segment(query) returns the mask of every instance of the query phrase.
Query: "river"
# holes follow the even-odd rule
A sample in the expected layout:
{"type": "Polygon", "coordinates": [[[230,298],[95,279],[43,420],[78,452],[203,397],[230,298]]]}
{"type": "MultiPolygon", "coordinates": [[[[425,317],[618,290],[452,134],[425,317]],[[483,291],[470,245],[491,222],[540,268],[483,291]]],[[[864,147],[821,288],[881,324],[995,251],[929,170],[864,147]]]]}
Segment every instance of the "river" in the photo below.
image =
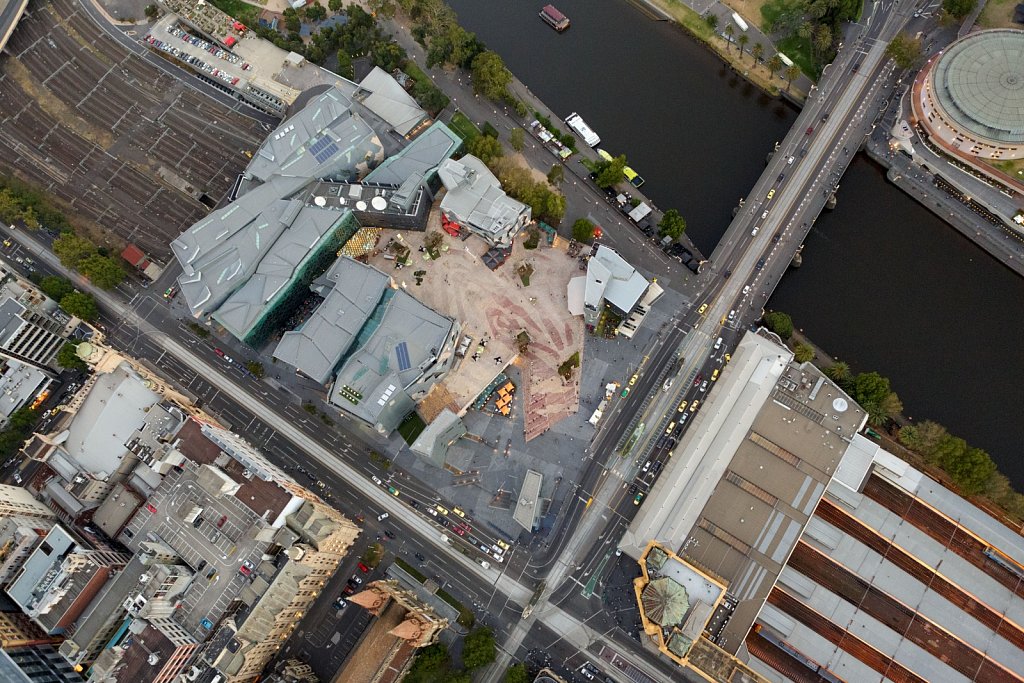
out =
{"type": "MultiPolygon", "coordinates": [[[[823,213],[807,242],[803,267],[786,274],[768,307],[786,311],[813,340],[859,371],[876,370],[889,377],[913,420],[932,418],[977,447],[985,448],[1018,489],[1024,491],[1024,407],[1024,357],[1018,349],[1024,329],[1024,282],[885,180],[883,170],[860,155],[842,180],[836,211],[823,213]]],[[[796,119],[796,110],[759,93],[674,25],[654,20],[623,0],[558,0],[557,5],[573,22],[569,31],[559,35],[536,17],[541,5],[500,0],[449,0],[464,27],[476,33],[536,95],[563,117],[576,110],[602,138],[602,147],[614,154],[625,153],[632,167],[648,180],[643,190],[661,209],[678,208],[689,223],[688,233],[704,253],[710,253],[726,228],[738,198],[747,194],[763,170],[765,157],[796,119]]]]}

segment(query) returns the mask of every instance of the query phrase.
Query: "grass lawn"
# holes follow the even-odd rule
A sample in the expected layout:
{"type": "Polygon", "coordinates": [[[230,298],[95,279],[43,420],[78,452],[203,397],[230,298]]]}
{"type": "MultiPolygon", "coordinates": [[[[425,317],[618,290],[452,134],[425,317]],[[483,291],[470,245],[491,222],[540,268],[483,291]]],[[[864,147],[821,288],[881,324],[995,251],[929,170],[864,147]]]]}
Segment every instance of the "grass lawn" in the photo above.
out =
{"type": "Polygon", "coordinates": [[[245,24],[251,26],[255,26],[258,22],[258,16],[261,10],[257,7],[249,3],[242,0],[211,0],[211,3],[219,9],[245,24]]]}
{"type": "Polygon", "coordinates": [[[1024,181],[1024,159],[1016,159],[1018,160],[983,161],[1010,176],[1020,181],[1024,181]]]}
{"type": "Polygon", "coordinates": [[[1012,21],[1014,13],[1015,7],[1019,0],[988,0],[980,15],[977,23],[986,28],[1020,28],[1020,25],[1016,24],[1012,21]]]}
{"type": "Polygon", "coordinates": [[[407,444],[411,445],[422,432],[425,429],[426,425],[422,418],[414,411],[410,413],[398,427],[398,431],[407,444]]]}
{"type": "Polygon", "coordinates": [[[472,140],[482,134],[474,123],[460,111],[454,114],[449,125],[451,129],[465,141],[472,140]]]}
{"type": "MultiPolygon", "coordinates": [[[[789,58],[806,74],[815,80],[820,76],[815,61],[812,56],[812,47],[810,41],[795,35],[792,35],[778,42],[777,46],[779,50],[789,58]]],[[[783,79],[783,88],[785,83],[783,79]]]]}
{"type": "Polygon", "coordinates": [[[724,4],[739,14],[749,23],[759,28],[763,29],[764,25],[764,20],[762,8],[765,4],[772,0],[725,0],[724,4]]]}

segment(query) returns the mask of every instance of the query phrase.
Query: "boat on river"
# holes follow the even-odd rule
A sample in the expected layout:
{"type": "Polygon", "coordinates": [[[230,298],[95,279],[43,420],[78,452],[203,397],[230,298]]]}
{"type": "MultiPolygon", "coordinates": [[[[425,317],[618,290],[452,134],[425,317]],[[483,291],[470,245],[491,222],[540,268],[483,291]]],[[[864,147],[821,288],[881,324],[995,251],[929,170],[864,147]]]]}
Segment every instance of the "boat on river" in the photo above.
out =
{"type": "Polygon", "coordinates": [[[549,4],[543,7],[538,16],[558,32],[562,32],[569,28],[570,22],[568,18],[554,6],[549,4]]]}

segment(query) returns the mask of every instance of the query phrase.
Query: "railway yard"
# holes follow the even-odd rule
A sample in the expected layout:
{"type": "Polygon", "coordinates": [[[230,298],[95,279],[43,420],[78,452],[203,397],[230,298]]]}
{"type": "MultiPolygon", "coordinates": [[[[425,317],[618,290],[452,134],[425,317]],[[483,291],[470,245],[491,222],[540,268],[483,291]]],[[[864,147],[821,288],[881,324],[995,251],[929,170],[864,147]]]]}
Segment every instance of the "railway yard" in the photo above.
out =
{"type": "Polygon", "coordinates": [[[0,172],[16,175],[64,201],[74,215],[91,221],[106,231],[102,240],[113,248],[130,241],[160,261],[169,259],[168,243],[187,225],[199,220],[228,190],[266,133],[263,124],[196,91],[153,64],[129,50],[102,31],[74,0],[46,0],[32,3],[0,59],[0,117],[6,122],[0,130],[0,172]]]}

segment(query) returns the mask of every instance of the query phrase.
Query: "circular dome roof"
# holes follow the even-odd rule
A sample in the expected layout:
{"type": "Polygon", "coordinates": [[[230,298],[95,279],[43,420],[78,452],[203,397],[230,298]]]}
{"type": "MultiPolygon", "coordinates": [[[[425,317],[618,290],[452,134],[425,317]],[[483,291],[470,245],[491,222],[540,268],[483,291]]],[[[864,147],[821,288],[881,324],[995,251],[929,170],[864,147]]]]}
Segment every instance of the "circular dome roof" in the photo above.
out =
{"type": "Polygon", "coordinates": [[[936,63],[934,75],[935,93],[942,107],[957,125],[981,137],[1005,143],[1024,143],[1024,30],[1001,29],[975,33],[951,45],[936,63]]]}

